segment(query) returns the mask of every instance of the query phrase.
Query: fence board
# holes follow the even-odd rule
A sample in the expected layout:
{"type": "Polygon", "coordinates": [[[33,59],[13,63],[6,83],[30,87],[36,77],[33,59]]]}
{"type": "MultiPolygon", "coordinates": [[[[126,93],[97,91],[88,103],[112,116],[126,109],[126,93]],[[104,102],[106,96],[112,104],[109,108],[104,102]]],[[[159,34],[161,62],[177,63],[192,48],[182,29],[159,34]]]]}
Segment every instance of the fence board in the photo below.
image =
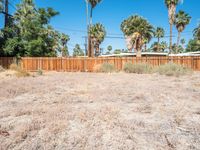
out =
{"type": "Polygon", "coordinates": [[[14,63],[15,59],[16,58],[10,57],[0,57],[0,66],[2,66],[4,68],[8,69],[11,64],[14,63]]]}
{"type": "MultiPolygon", "coordinates": [[[[116,69],[121,70],[123,69],[124,64],[128,62],[132,62],[133,64],[138,63],[146,63],[150,64],[154,66],[157,66],[165,64],[171,62],[185,66],[195,70],[200,71],[200,57],[144,57],[140,58],[132,57],[121,57],[115,58],[109,57],[89,58],[48,58],[38,57],[40,58],[32,57],[25,57],[21,59],[22,68],[28,71],[36,71],[40,69],[44,70],[45,71],[64,71],[71,72],[84,71],[93,72],[96,65],[100,65],[104,63],[110,63],[115,65],[116,69]]],[[[2,62],[0,58],[0,63],[2,62]]]]}

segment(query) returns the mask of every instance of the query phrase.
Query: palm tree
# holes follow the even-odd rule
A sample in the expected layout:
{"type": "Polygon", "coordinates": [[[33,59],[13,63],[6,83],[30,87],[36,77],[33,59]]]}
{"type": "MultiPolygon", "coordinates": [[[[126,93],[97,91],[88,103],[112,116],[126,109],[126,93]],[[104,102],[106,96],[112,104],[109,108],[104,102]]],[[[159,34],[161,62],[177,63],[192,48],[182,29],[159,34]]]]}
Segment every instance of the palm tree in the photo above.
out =
{"type": "Polygon", "coordinates": [[[90,15],[90,26],[92,24],[93,10],[97,5],[98,4],[102,1],[100,0],[88,0],[88,2],[89,2],[91,6],[90,15]]]}
{"type": "MultiPolygon", "coordinates": [[[[92,53],[94,52],[93,49],[95,49],[95,53],[97,56],[100,52],[100,50],[99,45],[103,42],[106,35],[106,33],[105,29],[103,25],[99,23],[96,24],[91,26],[89,32],[91,38],[92,52],[92,53]]],[[[93,57],[93,54],[92,55],[93,57]]]]}
{"type": "Polygon", "coordinates": [[[183,11],[180,11],[176,14],[175,19],[175,24],[178,31],[177,44],[177,48],[176,53],[177,53],[180,41],[181,35],[181,31],[182,33],[185,28],[187,24],[188,25],[190,22],[191,18],[188,14],[183,11]]]}
{"type": "Polygon", "coordinates": [[[153,27],[147,20],[140,16],[136,15],[134,16],[132,16],[122,22],[121,27],[121,29],[127,39],[128,39],[131,46],[130,45],[129,50],[132,50],[134,48],[137,52],[137,56],[141,57],[141,51],[143,44],[144,46],[144,41],[147,40],[149,42],[153,36],[154,32],[154,28],[153,27]]]}
{"type": "MultiPolygon", "coordinates": [[[[87,8],[88,10],[88,3],[89,3],[91,7],[90,12],[90,19],[88,29],[88,34],[90,29],[90,28],[92,24],[93,10],[97,5],[97,4],[101,2],[101,0],[86,0],[87,8]]],[[[94,55],[92,48],[94,46],[90,45],[92,44],[91,39],[89,34],[88,36],[88,55],[89,57],[93,57],[93,53],[94,55]]],[[[88,11],[87,9],[86,11],[88,11]]]]}
{"type": "Polygon", "coordinates": [[[194,29],[193,34],[194,32],[194,37],[199,40],[200,40],[200,23],[197,28],[194,29]]]}
{"type": "MultiPolygon", "coordinates": [[[[88,2],[89,4],[88,0],[85,0],[86,4],[86,18],[87,30],[87,34],[88,40],[87,38],[88,41],[86,42],[89,42],[89,15],[88,8],[89,10],[88,2]]],[[[86,55],[87,55],[89,47],[89,43],[87,46],[86,55]]]]}
{"type": "Polygon", "coordinates": [[[163,38],[165,34],[165,33],[164,29],[160,27],[157,27],[155,31],[154,36],[158,39],[157,44],[158,44],[157,47],[157,51],[160,51],[160,38],[163,38]]]}
{"type": "Polygon", "coordinates": [[[169,48],[170,50],[170,54],[172,50],[172,34],[173,26],[175,19],[176,7],[180,1],[181,0],[165,0],[165,5],[167,6],[168,10],[168,15],[170,27],[170,42],[169,40],[170,44],[169,48]]]}

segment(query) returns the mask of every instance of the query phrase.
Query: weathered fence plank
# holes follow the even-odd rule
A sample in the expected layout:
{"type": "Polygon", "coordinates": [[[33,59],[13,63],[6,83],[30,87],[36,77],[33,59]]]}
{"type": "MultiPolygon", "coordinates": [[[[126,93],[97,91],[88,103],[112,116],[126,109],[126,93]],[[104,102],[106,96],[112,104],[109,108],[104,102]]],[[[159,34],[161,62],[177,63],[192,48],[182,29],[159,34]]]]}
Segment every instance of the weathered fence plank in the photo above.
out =
{"type": "Polygon", "coordinates": [[[16,59],[12,57],[0,57],[0,66],[2,66],[4,68],[8,69],[9,67],[16,59]]]}

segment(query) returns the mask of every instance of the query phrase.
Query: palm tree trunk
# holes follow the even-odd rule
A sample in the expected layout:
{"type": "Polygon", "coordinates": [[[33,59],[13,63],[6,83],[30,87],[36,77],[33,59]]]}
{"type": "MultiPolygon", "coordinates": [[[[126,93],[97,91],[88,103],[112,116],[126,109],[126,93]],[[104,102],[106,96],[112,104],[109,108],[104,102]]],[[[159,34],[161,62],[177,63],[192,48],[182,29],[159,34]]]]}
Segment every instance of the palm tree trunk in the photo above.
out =
{"type": "Polygon", "coordinates": [[[92,21],[93,13],[93,8],[91,6],[90,13],[90,25],[92,25],[92,21]]]}
{"type": "Polygon", "coordinates": [[[89,9],[88,0],[85,0],[86,4],[86,16],[87,30],[87,41],[86,39],[87,47],[86,45],[87,49],[86,54],[84,54],[89,56],[89,14],[88,7],[89,9]]]}
{"type": "Polygon", "coordinates": [[[137,49],[136,57],[141,57],[142,56],[141,53],[141,44],[140,46],[141,42],[141,39],[137,39],[136,42],[136,51],[137,49]]]}
{"type": "MultiPolygon", "coordinates": [[[[89,33],[88,40],[88,56],[90,57],[94,57],[94,49],[92,43],[92,41],[89,33]]],[[[89,30],[92,24],[92,18],[93,12],[93,8],[91,7],[90,13],[90,17],[89,30]]]]}
{"type": "Polygon", "coordinates": [[[172,52],[172,36],[173,24],[170,24],[170,39],[169,43],[170,41],[169,50],[170,55],[172,52]]]}
{"type": "Polygon", "coordinates": [[[176,49],[176,53],[178,53],[179,46],[181,34],[181,32],[178,32],[177,42],[176,49]]]}
{"type": "Polygon", "coordinates": [[[160,38],[158,36],[158,40],[157,51],[160,51],[160,38]]]}

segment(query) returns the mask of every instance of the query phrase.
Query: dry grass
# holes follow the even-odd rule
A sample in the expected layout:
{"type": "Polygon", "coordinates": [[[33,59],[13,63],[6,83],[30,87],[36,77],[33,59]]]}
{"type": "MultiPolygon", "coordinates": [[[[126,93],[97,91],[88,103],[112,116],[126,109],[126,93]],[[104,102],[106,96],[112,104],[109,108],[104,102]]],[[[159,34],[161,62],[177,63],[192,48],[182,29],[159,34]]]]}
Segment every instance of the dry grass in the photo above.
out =
{"type": "Polygon", "coordinates": [[[152,73],[153,71],[153,67],[151,65],[143,63],[131,64],[133,63],[129,62],[125,64],[123,68],[123,70],[127,73],[132,73],[143,74],[152,73]]]}
{"type": "Polygon", "coordinates": [[[172,63],[167,63],[169,64],[162,65],[158,67],[157,66],[156,72],[157,72],[162,75],[172,76],[176,76],[179,77],[177,76],[187,75],[192,73],[192,70],[186,67],[176,64],[172,63]]]}
{"type": "Polygon", "coordinates": [[[116,70],[114,65],[109,63],[104,63],[100,65],[96,65],[94,68],[95,72],[109,73],[115,72],[116,70]]]}
{"type": "Polygon", "coordinates": [[[4,72],[5,70],[0,64],[0,72],[4,72]]]}
{"type": "Polygon", "coordinates": [[[155,74],[147,74],[143,75],[122,73],[116,74],[82,73],[48,73],[43,76],[38,76],[26,78],[9,77],[5,76],[4,80],[0,80],[0,149],[3,150],[52,149],[106,149],[158,149],[162,150],[169,149],[200,149],[200,103],[199,99],[200,95],[200,87],[193,85],[200,82],[199,73],[178,77],[180,78],[162,76],[155,74]]]}
{"type": "Polygon", "coordinates": [[[21,67],[16,64],[11,64],[9,68],[11,70],[16,71],[16,76],[19,77],[27,77],[31,75],[26,71],[20,68],[21,67]]]}

